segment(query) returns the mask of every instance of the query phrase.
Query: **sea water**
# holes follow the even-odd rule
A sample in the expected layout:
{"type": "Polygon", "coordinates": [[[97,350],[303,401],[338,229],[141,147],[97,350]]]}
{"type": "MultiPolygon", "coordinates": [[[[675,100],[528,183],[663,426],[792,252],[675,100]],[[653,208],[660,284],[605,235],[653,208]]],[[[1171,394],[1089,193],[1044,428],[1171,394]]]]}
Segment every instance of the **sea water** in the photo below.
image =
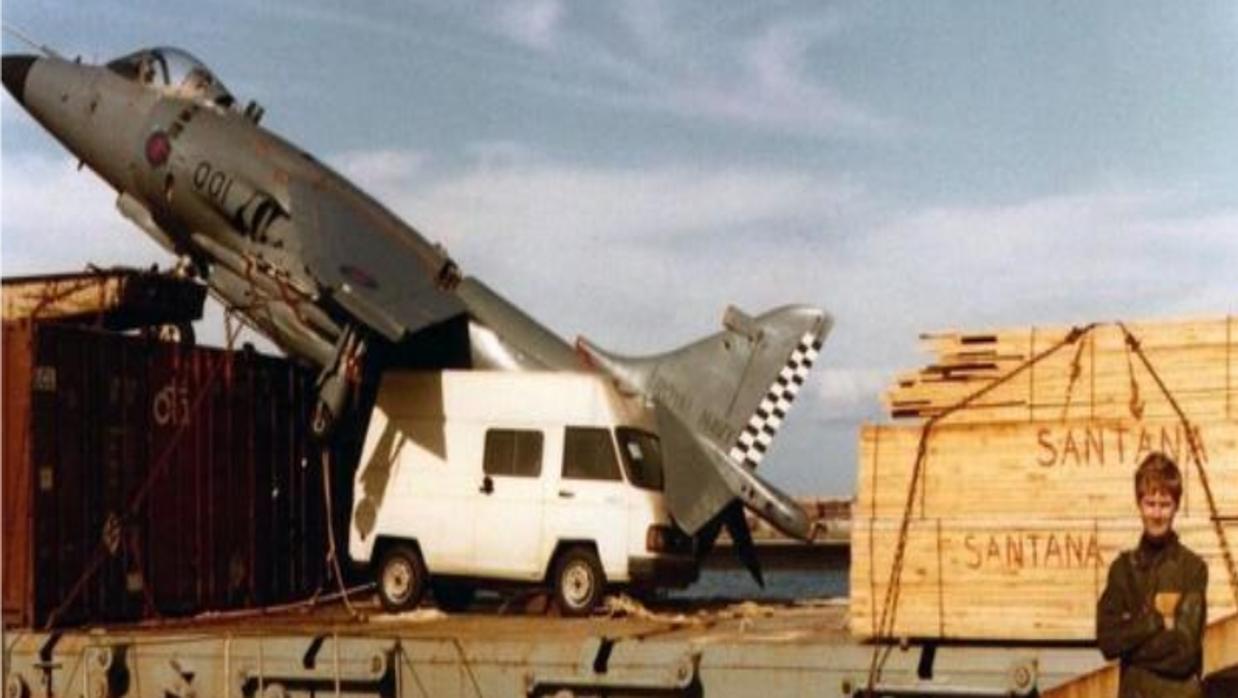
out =
{"type": "Polygon", "coordinates": [[[669,592],[669,598],[696,599],[734,599],[771,601],[775,600],[786,601],[846,597],[849,591],[848,569],[843,568],[785,569],[770,569],[764,571],[764,589],[757,583],[745,568],[704,568],[697,582],[686,589],[669,592]]]}

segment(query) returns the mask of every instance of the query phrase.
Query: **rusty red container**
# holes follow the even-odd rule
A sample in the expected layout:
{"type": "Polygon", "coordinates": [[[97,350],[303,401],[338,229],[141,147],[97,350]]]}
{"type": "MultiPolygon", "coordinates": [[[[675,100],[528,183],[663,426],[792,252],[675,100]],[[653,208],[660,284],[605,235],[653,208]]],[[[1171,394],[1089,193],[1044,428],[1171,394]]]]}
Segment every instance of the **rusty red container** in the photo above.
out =
{"type": "MultiPolygon", "coordinates": [[[[311,374],[288,361],[253,353],[189,347],[75,326],[6,322],[3,339],[3,485],[3,608],[5,625],[33,626],[120,622],[284,603],[309,597],[326,583],[327,531],[320,464],[304,425],[314,397],[311,374]]],[[[350,503],[351,477],[338,467],[332,494],[338,509],[350,503]]]]}

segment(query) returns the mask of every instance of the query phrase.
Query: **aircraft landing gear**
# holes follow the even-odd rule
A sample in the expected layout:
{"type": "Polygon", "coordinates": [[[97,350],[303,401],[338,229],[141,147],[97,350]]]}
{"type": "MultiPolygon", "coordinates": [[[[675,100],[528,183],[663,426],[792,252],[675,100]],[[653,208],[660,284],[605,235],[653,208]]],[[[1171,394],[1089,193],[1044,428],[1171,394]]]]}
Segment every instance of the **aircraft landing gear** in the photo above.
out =
{"type": "Polygon", "coordinates": [[[322,370],[317,381],[318,400],[310,424],[312,436],[324,442],[330,437],[340,418],[344,413],[362,380],[367,343],[354,326],[348,326],[337,342],[333,362],[322,370]]]}

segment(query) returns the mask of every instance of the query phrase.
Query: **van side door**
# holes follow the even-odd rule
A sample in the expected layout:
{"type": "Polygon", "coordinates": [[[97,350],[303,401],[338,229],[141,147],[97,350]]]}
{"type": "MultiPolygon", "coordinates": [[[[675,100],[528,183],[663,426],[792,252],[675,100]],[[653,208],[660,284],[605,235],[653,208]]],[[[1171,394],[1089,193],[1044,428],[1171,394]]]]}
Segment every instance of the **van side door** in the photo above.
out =
{"type": "Polygon", "coordinates": [[[525,429],[491,428],[486,430],[483,460],[483,476],[477,487],[474,527],[473,566],[479,576],[524,580],[540,580],[543,570],[541,557],[543,523],[545,435],[541,430],[525,429]]]}
{"type": "Polygon", "coordinates": [[[600,427],[568,426],[564,430],[563,456],[557,486],[553,489],[548,507],[547,536],[559,541],[568,540],[595,542],[605,572],[613,581],[626,576],[628,523],[627,496],[628,486],[623,480],[612,433],[609,429],[600,427]]]}

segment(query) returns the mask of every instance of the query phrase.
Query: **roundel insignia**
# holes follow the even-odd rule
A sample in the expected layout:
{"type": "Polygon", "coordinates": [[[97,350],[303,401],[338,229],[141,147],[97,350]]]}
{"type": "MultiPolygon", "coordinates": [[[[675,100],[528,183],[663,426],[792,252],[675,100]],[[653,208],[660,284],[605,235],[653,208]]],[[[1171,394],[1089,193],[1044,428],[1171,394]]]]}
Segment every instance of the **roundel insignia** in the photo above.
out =
{"type": "Polygon", "coordinates": [[[369,274],[365,271],[355,266],[345,264],[339,267],[340,273],[350,281],[362,287],[373,290],[378,288],[378,282],[369,274]]]}
{"type": "Polygon", "coordinates": [[[170,155],[172,147],[171,142],[167,134],[162,131],[156,131],[149,136],[146,142],[145,149],[145,154],[148,161],[153,167],[160,167],[166,163],[170,155]]]}

